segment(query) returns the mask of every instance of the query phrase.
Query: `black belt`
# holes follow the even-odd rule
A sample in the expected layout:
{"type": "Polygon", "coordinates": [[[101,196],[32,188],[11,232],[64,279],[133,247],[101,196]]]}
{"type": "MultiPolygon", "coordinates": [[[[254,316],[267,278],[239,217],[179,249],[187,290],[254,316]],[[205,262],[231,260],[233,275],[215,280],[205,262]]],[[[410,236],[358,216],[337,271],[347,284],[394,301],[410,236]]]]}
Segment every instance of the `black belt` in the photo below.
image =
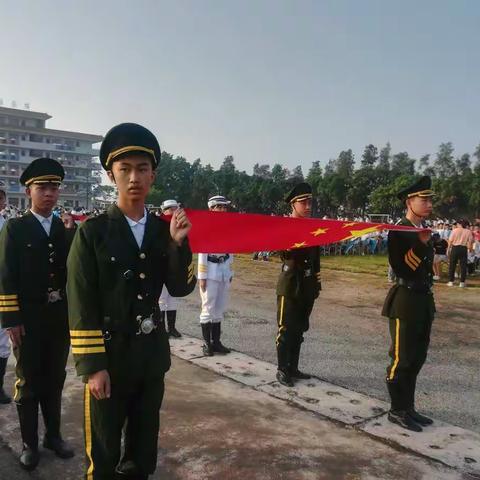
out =
{"type": "Polygon", "coordinates": [[[415,292],[420,293],[431,293],[431,289],[432,285],[431,284],[421,283],[417,281],[406,280],[402,278],[397,277],[396,282],[397,285],[406,287],[407,288],[415,292]]]}
{"type": "Polygon", "coordinates": [[[224,254],[226,255],[218,256],[208,255],[207,259],[209,262],[216,263],[224,263],[228,258],[229,260],[230,256],[229,254],[224,254]]]}

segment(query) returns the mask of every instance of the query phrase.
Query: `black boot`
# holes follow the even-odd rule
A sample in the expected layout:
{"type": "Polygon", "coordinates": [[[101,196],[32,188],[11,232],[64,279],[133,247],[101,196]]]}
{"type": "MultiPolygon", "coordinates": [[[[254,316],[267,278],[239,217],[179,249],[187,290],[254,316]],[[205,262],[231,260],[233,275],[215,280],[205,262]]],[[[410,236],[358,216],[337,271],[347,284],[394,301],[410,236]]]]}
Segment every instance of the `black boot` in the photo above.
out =
{"type": "Polygon", "coordinates": [[[8,404],[11,402],[11,398],[6,394],[3,387],[4,385],[4,377],[6,369],[8,358],[1,358],[0,356],[0,404],[8,404]]]}
{"type": "Polygon", "coordinates": [[[64,459],[72,458],[74,455],[74,451],[62,438],[60,433],[61,411],[61,390],[60,392],[56,392],[40,399],[40,403],[45,425],[45,435],[43,443],[43,447],[54,451],[57,456],[64,459]]]}
{"type": "Polygon", "coordinates": [[[406,398],[407,412],[410,417],[417,423],[422,426],[428,426],[433,424],[433,420],[419,413],[415,409],[415,400],[416,380],[416,376],[412,376],[406,383],[406,398]]]}
{"type": "Polygon", "coordinates": [[[393,423],[396,424],[405,429],[416,432],[421,432],[423,431],[420,425],[415,422],[406,411],[398,411],[390,410],[388,413],[388,420],[393,423]]]}
{"type": "Polygon", "coordinates": [[[298,368],[300,353],[301,344],[304,340],[302,338],[290,351],[290,356],[289,373],[292,378],[301,379],[311,379],[311,376],[305,373],[301,372],[298,368]]]}
{"type": "Polygon", "coordinates": [[[212,347],[214,352],[217,353],[227,354],[231,352],[231,350],[226,347],[222,344],[220,340],[221,332],[221,323],[219,322],[217,323],[213,323],[212,326],[212,347]]]}
{"type": "Polygon", "coordinates": [[[180,338],[182,336],[175,327],[176,317],[176,310],[172,310],[166,312],[168,327],[168,333],[170,337],[180,338]]]}
{"type": "Polygon", "coordinates": [[[20,464],[22,468],[29,471],[33,470],[37,467],[40,458],[38,450],[38,402],[34,399],[22,399],[21,404],[17,404],[17,409],[19,418],[23,447],[20,459],[20,464]]]}
{"type": "Polygon", "coordinates": [[[211,336],[212,324],[210,323],[201,323],[202,333],[204,339],[204,343],[202,346],[203,354],[206,356],[212,356],[214,355],[211,341],[211,336]]]}
{"type": "Polygon", "coordinates": [[[388,414],[388,419],[389,421],[398,425],[403,428],[420,433],[423,429],[408,415],[407,411],[405,382],[399,379],[394,382],[387,381],[387,386],[391,401],[391,409],[388,414]]]}
{"type": "Polygon", "coordinates": [[[276,377],[279,383],[285,386],[289,387],[293,387],[294,385],[293,381],[290,375],[287,371],[284,371],[279,369],[278,371],[277,369],[276,377]]]}
{"type": "Polygon", "coordinates": [[[289,372],[289,359],[290,355],[287,346],[283,343],[277,344],[277,350],[278,368],[277,372],[276,377],[280,384],[289,387],[293,387],[294,384],[289,372]]]}

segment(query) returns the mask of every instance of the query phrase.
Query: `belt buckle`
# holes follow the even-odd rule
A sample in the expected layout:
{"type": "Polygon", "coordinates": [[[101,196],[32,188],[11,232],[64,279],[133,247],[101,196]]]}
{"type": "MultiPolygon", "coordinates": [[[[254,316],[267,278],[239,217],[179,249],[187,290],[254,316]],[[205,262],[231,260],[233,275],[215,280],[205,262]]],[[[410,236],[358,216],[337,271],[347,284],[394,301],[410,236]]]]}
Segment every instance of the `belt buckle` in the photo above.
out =
{"type": "Polygon", "coordinates": [[[312,272],[310,268],[309,269],[305,269],[304,272],[304,276],[307,278],[311,276],[312,274],[312,272]]]}
{"type": "Polygon", "coordinates": [[[149,316],[139,321],[139,330],[137,331],[137,335],[143,334],[147,335],[151,333],[153,330],[157,328],[154,321],[153,320],[152,316],[149,316]]]}
{"type": "Polygon", "coordinates": [[[60,290],[49,290],[47,294],[47,302],[50,303],[54,303],[63,299],[61,295],[60,290]]]}
{"type": "Polygon", "coordinates": [[[220,263],[224,263],[225,259],[224,261],[224,257],[218,257],[218,262],[220,263]]]}

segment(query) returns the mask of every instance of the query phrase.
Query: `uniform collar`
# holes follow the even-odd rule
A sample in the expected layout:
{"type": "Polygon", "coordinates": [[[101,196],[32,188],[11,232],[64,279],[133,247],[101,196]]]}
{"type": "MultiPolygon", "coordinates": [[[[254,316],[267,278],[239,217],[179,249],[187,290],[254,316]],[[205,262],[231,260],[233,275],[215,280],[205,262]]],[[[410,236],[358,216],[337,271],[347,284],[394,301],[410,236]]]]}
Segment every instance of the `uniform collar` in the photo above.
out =
{"type": "Polygon", "coordinates": [[[140,220],[136,221],[133,220],[128,217],[129,216],[124,215],[130,227],[134,227],[138,225],[145,225],[147,220],[147,211],[145,207],[144,208],[144,215],[140,220]]]}
{"type": "Polygon", "coordinates": [[[46,223],[44,222],[52,223],[53,215],[53,213],[51,213],[49,217],[45,217],[37,213],[30,209],[30,211],[41,224],[46,223]]]}

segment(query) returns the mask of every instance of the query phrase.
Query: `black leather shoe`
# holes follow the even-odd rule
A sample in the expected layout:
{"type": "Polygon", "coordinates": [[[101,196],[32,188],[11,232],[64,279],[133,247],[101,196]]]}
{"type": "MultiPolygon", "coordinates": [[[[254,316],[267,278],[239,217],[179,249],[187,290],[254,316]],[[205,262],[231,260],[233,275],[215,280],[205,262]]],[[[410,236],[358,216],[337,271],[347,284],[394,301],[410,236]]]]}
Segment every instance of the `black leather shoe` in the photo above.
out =
{"type": "Polygon", "coordinates": [[[131,460],[127,460],[120,463],[117,467],[115,471],[115,478],[119,480],[144,480],[148,479],[148,475],[140,473],[135,463],[131,460]]]}
{"type": "Polygon", "coordinates": [[[293,387],[294,385],[293,381],[289,374],[288,373],[281,370],[277,370],[276,377],[280,384],[281,384],[288,387],[293,387]]]}
{"type": "Polygon", "coordinates": [[[28,471],[34,470],[37,466],[39,462],[40,458],[39,451],[31,448],[26,445],[24,445],[19,461],[22,468],[28,471]]]}
{"type": "Polygon", "coordinates": [[[422,426],[428,426],[433,424],[433,420],[417,412],[413,409],[411,409],[407,411],[407,412],[411,419],[412,419],[417,423],[422,426]]]}
{"type": "Polygon", "coordinates": [[[59,457],[64,459],[68,459],[74,457],[74,452],[63,439],[59,438],[52,438],[54,439],[45,438],[43,442],[43,447],[52,450],[59,457]]]}
{"type": "Polygon", "coordinates": [[[226,347],[219,341],[220,342],[214,343],[212,344],[213,352],[217,353],[226,354],[230,353],[231,351],[230,349],[226,347]]]}
{"type": "Polygon", "coordinates": [[[202,350],[204,355],[207,356],[213,356],[214,354],[213,349],[211,344],[205,344],[205,342],[202,346],[202,350]]]}
{"type": "Polygon", "coordinates": [[[299,379],[305,379],[305,380],[313,378],[308,374],[302,372],[297,369],[298,370],[292,371],[290,371],[290,375],[292,378],[299,379]]]}
{"type": "Polygon", "coordinates": [[[420,425],[419,425],[410,417],[406,411],[394,411],[390,410],[388,413],[388,420],[393,423],[405,429],[416,432],[422,432],[423,430],[420,425]]]}
{"type": "Polygon", "coordinates": [[[168,331],[168,335],[171,337],[177,338],[181,338],[182,336],[180,332],[175,328],[172,328],[172,329],[168,331]]]}
{"type": "Polygon", "coordinates": [[[11,403],[11,399],[5,392],[3,388],[0,388],[0,404],[7,404],[11,403]]]}

